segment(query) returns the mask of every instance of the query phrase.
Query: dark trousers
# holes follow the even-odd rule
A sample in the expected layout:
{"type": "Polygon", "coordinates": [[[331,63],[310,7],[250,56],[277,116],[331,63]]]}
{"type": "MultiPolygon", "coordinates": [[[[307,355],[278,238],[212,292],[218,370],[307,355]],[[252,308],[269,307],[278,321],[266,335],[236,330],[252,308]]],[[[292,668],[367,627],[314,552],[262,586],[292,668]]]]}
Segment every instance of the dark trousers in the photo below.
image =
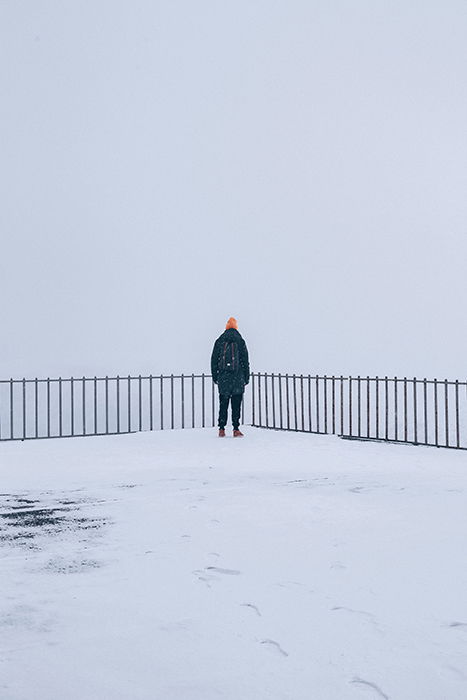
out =
{"type": "Polygon", "coordinates": [[[236,394],[231,396],[225,395],[219,395],[219,419],[218,424],[219,428],[226,428],[228,411],[229,402],[231,402],[233,429],[239,429],[241,405],[243,394],[236,394]]]}

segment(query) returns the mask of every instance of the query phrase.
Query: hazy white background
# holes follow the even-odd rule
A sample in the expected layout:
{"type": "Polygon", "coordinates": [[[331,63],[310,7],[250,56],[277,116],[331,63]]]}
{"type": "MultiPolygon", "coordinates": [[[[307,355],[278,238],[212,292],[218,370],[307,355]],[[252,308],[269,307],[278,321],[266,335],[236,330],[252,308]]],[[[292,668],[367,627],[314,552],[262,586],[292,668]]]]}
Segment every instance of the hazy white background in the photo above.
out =
{"type": "Polygon", "coordinates": [[[467,376],[467,39],[467,4],[462,0],[237,0],[233,2],[218,0],[0,0],[1,157],[0,376],[183,371],[208,371],[211,345],[231,314],[238,318],[256,370],[338,373],[392,373],[462,377],[467,376]]]}

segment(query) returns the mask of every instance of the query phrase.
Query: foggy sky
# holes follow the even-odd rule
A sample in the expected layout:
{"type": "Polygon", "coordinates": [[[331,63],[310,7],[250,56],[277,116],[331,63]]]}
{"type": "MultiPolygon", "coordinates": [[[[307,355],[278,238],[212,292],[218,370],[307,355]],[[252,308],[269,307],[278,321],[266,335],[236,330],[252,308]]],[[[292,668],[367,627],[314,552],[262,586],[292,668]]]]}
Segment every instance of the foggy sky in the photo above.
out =
{"type": "Polygon", "coordinates": [[[6,377],[209,371],[210,348],[231,314],[237,317],[255,370],[357,374],[392,374],[462,378],[467,375],[466,285],[467,237],[467,4],[462,0],[235,0],[127,0],[1,0],[0,11],[1,158],[0,375],[6,377]]]}

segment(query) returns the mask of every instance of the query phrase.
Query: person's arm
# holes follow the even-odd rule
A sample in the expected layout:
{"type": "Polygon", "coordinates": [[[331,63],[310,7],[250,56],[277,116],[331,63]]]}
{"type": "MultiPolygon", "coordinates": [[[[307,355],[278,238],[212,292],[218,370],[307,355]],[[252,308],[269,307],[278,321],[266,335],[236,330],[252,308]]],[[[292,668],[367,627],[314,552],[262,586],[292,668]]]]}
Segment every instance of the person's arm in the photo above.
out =
{"type": "Polygon", "coordinates": [[[216,340],[213,349],[211,357],[211,372],[214,383],[218,384],[217,383],[218,377],[219,352],[219,340],[216,340]]]}
{"type": "Polygon", "coordinates": [[[247,347],[245,341],[243,341],[241,351],[241,358],[244,376],[245,384],[248,384],[250,379],[250,374],[249,359],[247,347]]]}

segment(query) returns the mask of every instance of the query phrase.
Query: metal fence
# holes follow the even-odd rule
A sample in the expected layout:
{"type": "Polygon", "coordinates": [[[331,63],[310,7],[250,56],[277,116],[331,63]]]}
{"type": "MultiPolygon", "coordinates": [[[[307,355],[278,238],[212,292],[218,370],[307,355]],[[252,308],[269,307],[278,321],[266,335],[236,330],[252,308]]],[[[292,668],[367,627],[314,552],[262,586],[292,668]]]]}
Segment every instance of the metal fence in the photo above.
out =
{"type": "MultiPolygon", "coordinates": [[[[0,380],[0,441],[95,435],[107,435],[164,429],[205,427],[217,425],[218,403],[218,393],[210,375],[173,375],[61,378],[0,380]]],[[[242,424],[245,420],[245,399],[242,406],[242,424]]]]}
{"type": "MultiPolygon", "coordinates": [[[[322,434],[336,434],[348,439],[374,440],[463,449],[467,449],[467,381],[387,377],[351,377],[262,373],[253,373],[242,404],[241,422],[257,427],[322,434]]],[[[210,375],[206,374],[163,375],[0,380],[0,441],[93,435],[107,435],[164,429],[210,427],[217,425],[218,393],[210,375]]]]}
{"type": "Polygon", "coordinates": [[[323,434],[336,434],[348,439],[373,440],[462,449],[467,449],[467,381],[387,377],[366,377],[322,376],[256,373],[252,378],[252,425],[259,427],[323,434]]]}

